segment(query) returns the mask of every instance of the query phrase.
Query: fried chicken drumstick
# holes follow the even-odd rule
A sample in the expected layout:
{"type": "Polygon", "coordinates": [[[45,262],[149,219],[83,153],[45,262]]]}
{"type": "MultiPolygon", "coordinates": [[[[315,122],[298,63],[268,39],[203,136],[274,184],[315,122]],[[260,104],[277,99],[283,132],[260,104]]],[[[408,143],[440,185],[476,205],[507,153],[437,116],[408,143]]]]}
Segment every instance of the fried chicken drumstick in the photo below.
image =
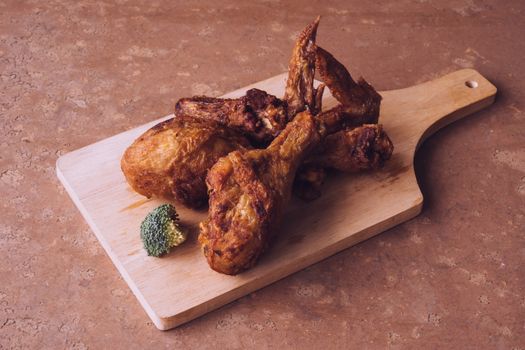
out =
{"type": "Polygon", "coordinates": [[[279,224],[285,208],[290,198],[292,186],[297,169],[302,162],[319,144],[323,138],[338,131],[344,124],[344,118],[325,118],[321,116],[313,117],[310,112],[305,111],[298,114],[272,142],[266,149],[235,151],[218,160],[208,173],[206,181],[210,197],[208,218],[200,226],[199,241],[202,245],[204,254],[211,268],[218,272],[233,275],[253,266],[267,247],[279,224]]]}
{"type": "Polygon", "coordinates": [[[201,230],[199,238],[204,253],[211,268],[222,273],[233,275],[253,266],[269,243],[276,230],[291,194],[291,190],[296,171],[302,161],[319,143],[323,135],[338,127],[334,124],[324,125],[323,120],[316,120],[307,110],[299,114],[289,123],[281,134],[265,149],[235,151],[220,159],[209,171],[206,179],[209,193],[209,215],[207,220],[201,223],[201,230]]]}
{"type": "Polygon", "coordinates": [[[138,138],[125,152],[121,160],[121,168],[128,182],[135,191],[149,198],[154,196],[170,200],[175,200],[191,208],[199,208],[207,203],[207,190],[204,180],[209,169],[220,158],[235,150],[241,150],[252,147],[247,139],[236,132],[215,123],[170,119],[159,124],[150,129],[138,138]]]}

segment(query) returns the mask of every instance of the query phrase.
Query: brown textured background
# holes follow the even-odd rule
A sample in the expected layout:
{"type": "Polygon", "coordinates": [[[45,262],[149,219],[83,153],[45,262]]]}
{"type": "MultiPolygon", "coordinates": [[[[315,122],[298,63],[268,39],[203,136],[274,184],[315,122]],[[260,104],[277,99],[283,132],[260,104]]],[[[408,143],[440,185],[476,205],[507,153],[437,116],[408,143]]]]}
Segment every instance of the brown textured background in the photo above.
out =
{"type": "Polygon", "coordinates": [[[330,348],[343,347],[378,349],[386,348],[525,349],[525,60],[525,2],[472,0],[408,1],[374,4],[363,1],[221,1],[189,1],[179,4],[168,1],[0,1],[0,348],[98,349],[110,345],[115,349],[140,348],[330,348]],[[181,327],[164,333],[155,329],[55,177],[54,163],[59,155],[170,113],[177,98],[194,94],[218,95],[285,71],[294,38],[318,13],[323,15],[317,41],[344,61],[355,76],[362,74],[380,90],[409,86],[464,67],[475,67],[500,89],[496,105],[441,130],[423,145],[416,158],[417,172],[426,201],[422,214],[415,219],[181,327]]]}

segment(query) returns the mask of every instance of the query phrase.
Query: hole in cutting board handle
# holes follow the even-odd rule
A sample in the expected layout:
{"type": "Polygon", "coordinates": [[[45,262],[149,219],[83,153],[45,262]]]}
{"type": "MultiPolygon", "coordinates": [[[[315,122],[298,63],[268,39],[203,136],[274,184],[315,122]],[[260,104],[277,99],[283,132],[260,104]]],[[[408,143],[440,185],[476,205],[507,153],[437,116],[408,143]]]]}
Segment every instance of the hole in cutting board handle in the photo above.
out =
{"type": "Polygon", "coordinates": [[[465,85],[470,88],[477,88],[479,84],[478,83],[477,81],[470,80],[465,82],[465,85]]]}

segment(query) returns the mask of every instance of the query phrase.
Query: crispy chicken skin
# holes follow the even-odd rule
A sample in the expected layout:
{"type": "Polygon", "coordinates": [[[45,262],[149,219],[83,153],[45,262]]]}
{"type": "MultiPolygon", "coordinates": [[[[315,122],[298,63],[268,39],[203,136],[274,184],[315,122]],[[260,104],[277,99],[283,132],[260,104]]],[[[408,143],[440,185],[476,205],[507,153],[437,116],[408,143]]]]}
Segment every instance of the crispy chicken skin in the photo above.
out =
{"type": "Polygon", "coordinates": [[[289,63],[288,76],[286,84],[285,93],[283,99],[287,102],[288,108],[288,116],[292,117],[307,108],[314,115],[318,113],[321,109],[322,94],[324,89],[324,84],[315,89],[313,85],[315,72],[316,52],[316,47],[315,40],[320,17],[317,17],[316,20],[305,28],[297,40],[292,52],[292,56],[289,63]]]}
{"type": "Polygon", "coordinates": [[[286,103],[276,97],[258,89],[251,89],[247,91],[245,96],[235,99],[230,99],[214,98],[203,96],[197,96],[190,98],[183,98],[178,101],[175,106],[175,116],[182,120],[191,120],[214,121],[224,126],[240,131],[256,143],[268,144],[285,126],[288,121],[286,103]]]}
{"type": "Polygon", "coordinates": [[[266,149],[235,151],[220,159],[209,171],[206,179],[210,197],[209,202],[209,215],[206,221],[202,222],[199,238],[205,256],[211,268],[222,273],[233,275],[253,266],[266,248],[275,234],[286,204],[290,197],[292,184],[298,167],[303,159],[319,143],[320,137],[317,124],[309,112],[301,112],[266,149]]]}
{"type": "Polygon", "coordinates": [[[130,186],[137,192],[147,197],[158,197],[169,200],[175,200],[190,208],[199,208],[206,204],[208,198],[205,180],[208,169],[220,158],[234,150],[242,150],[251,147],[247,139],[232,130],[210,122],[205,124],[201,122],[171,119],[158,124],[141,135],[125,152],[121,160],[121,168],[130,186]]]}

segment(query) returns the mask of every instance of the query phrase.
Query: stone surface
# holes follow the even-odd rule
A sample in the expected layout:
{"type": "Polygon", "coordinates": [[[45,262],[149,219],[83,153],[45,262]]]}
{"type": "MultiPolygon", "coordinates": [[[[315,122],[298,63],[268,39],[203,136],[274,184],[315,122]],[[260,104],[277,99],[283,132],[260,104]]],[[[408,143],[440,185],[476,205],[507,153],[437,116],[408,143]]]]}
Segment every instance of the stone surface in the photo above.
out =
{"type": "Polygon", "coordinates": [[[0,349],[23,348],[117,349],[140,348],[386,348],[525,349],[525,106],[525,40],[524,1],[469,0],[372,2],[314,1],[188,1],[178,3],[167,1],[12,1],[0,1],[0,257],[0,349]],[[421,216],[170,332],[157,332],[55,177],[54,164],[59,155],[170,113],[177,98],[193,94],[217,95],[285,71],[295,35],[318,14],[323,15],[317,41],[345,63],[355,75],[363,75],[380,90],[412,85],[464,67],[475,67],[500,89],[495,105],[438,132],[422,146],[416,158],[417,172],[426,201],[421,216]]]}

